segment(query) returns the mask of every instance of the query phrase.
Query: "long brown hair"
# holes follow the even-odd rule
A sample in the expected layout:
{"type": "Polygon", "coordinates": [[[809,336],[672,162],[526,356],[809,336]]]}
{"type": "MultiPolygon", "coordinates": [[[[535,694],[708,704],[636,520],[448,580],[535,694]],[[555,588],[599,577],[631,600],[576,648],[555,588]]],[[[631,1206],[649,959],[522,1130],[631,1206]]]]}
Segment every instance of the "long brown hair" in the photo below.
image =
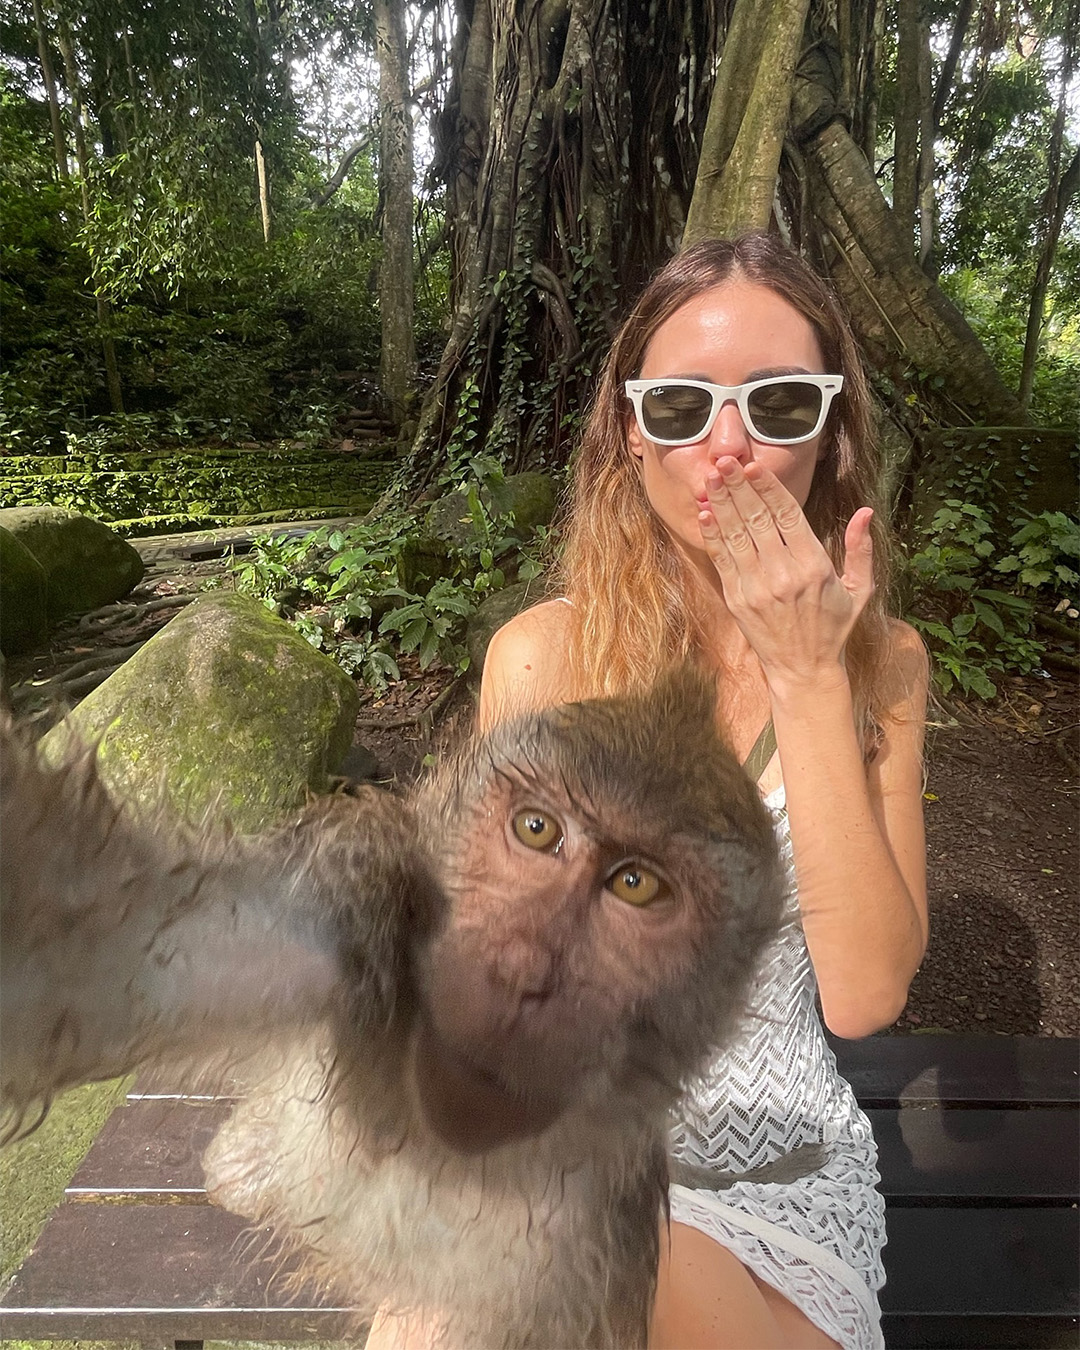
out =
{"type": "MultiPolygon", "coordinates": [[[[704,637],[695,618],[699,581],[692,567],[649,506],[627,435],[631,409],[622,386],[639,373],[649,343],[660,325],[689,300],[727,282],[742,281],[767,287],[805,316],[818,336],[826,371],[843,375],[845,385],[833,405],[804,513],[839,571],[843,564],[845,526],[858,506],[878,504],[879,466],[866,377],[851,331],[830,289],[799,256],[773,235],[751,234],[738,239],[704,241],[675,256],[652,279],[621,326],[602,371],[574,466],[572,492],[565,522],[565,547],[560,567],[560,584],[573,606],[569,660],[576,694],[624,693],[648,684],[665,665],[701,653],[704,637]]],[[[884,608],[891,550],[883,512],[877,509],[872,523],[876,589],[849,640],[845,654],[859,724],[868,742],[881,717],[881,676],[889,639],[884,608]]]]}

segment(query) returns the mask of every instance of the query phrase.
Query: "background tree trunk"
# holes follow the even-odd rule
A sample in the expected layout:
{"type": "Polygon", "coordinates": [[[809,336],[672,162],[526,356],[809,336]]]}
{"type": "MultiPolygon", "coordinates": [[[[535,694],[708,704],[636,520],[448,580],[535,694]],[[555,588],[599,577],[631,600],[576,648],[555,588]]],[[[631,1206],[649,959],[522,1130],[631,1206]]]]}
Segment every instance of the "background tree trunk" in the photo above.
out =
{"type": "MultiPolygon", "coordinates": [[[[87,150],[84,123],[84,107],[72,35],[65,19],[61,18],[58,29],[58,38],[65,69],[65,76],[72,105],[72,124],[79,175],[81,200],[84,222],[89,222],[91,213],[89,156],[87,150]]],[[[114,414],[124,415],[123,395],[114,343],[110,330],[111,309],[92,270],[91,283],[94,293],[100,339],[110,405],[114,414]]]]}
{"type": "Polygon", "coordinates": [[[731,26],[725,40],[719,75],[715,83],[699,162],[695,188],[682,241],[684,248],[707,237],[726,237],[767,226],[772,215],[781,150],[787,128],[793,78],[803,39],[809,0],[736,0],[731,26]]]}
{"type": "Polygon", "coordinates": [[[920,19],[921,0],[897,0],[898,21],[895,101],[892,210],[899,236],[911,254],[915,253],[915,222],[918,199],[919,131],[921,105],[919,83],[920,19]]]}
{"type": "Polygon", "coordinates": [[[254,157],[256,169],[257,191],[264,243],[269,244],[271,233],[271,215],[269,182],[261,135],[257,132],[254,144],[254,157]]]}
{"type": "MultiPolygon", "coordinates": [[[[1048,179],[1042,214],[1043,233],[1029,307],[1018,397],[1025,411],[1029,406],[1033,389],[1035,367],[1043,325],[1043,313],[1052,266],[1065,214],[1072,198],[1080,187],[1080,150],[1075,151],[1067,168],[1062,172],[1061,166],[1069,90],[1076,64],[1076,45],[1080,38],[1074,26],[1062,55],[1058,105],[1052,129],[1048,157],[1048,179]]],[[[1080,8],[1074,8],[1074,19],[1080,12],[1080,8]]]]}
{"type": "Polygon", "coordinates": [[[403,0],[375,0],[374,13],[377,54],[379,66],[379,117],[380,137],[379,180],[382,203],[382,231],[383,253],[379,274],[379,300],[381,327],[380,384],[400,419],[412,389],[416,364],[413,328],[414,279],[413,274],[413,127],[407,100],[407,64],[403,0]]]}
{"type": "Polygon", "coordinates": [[[49,47],[49,34],[42,6],[41,0],[33,0],[33,12],[39,56],[49,111],[55,158],[59,177],[66,182],[69,176],[69,167],[60,106],[49,47]]]}

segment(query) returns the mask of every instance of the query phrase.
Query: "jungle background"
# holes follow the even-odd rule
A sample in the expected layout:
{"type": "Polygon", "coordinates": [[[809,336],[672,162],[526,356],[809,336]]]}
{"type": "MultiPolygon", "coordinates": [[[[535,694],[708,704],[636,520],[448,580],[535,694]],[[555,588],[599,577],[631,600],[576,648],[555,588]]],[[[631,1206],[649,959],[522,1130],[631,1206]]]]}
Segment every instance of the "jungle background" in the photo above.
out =
{"type": "MultiPolygon", "coordinates": [[[[201,0],[0,0],[0,508],[70,507],[137,541],[150,568],[132,603],[91,622],[72,619],[8,660],[17,711],[78,701],[192,595],[213,587],[247,590],[347,669],[365,690],[359,723],[384,781],[406,782],[432,752],[472,662],[466,628],[481,608],[541,586],[559,536],[512,486],[562,485],[597,369],[617,323],[652,270],[686,241],[765,227],[781,232],[833,281],[849,312],[872,377],[892,515],[902,546],[895,604],[927,638],[936,669],[927,790],[933,944],[898,1030],[1078,1034],[1076,756],[1080,531],[1076,517],[1077,424],[1080,413],[1080,0],[201,0]],[[236,559],[168,553],[167,541],[196,533],[210,556],[228,539],[236,559]]],[[[111,1104],[96,1091],[62,1101],[45,1128],[5,1157],[3,1276],[15,1268],[111,1104]]]]}
{"type": "MultiPolygon", "coordinates": [[[[259,551],[246,582],[272,605],[289,568],[326,638],[378,687],[403,652],[462,665],[461,626],[472,606],[515,576],[494,546],[515,542],[509,508],[498,510],[503,475],[537,469],[562,479],[606,342],[646,277],[678,247],[706,235],[773,227],[833,279],[849,310],[873,378],[893,515],[906,547],[897,600],[934,648],[941,690],[990,699],[1006,674],[1077,663],[1070,621],[1078,582],[1074,479],[1080,386],[1079,0],[667,0],[647,6],[616,0],[241,0],[96,3],[8,0],[0,8],[3,368],[0,374],[0,506],[71,506],[132,537],[267,520],[368,516],[370,526],[330,587],[312,582],[309,549],[259,551]],[[455,486],[472,489],[473,551],[464,563],[418,570],[400,562],[417,517],[402,510],[455,486]]],[[[540,537],[528,574],[558,540],[540,537]]]]}

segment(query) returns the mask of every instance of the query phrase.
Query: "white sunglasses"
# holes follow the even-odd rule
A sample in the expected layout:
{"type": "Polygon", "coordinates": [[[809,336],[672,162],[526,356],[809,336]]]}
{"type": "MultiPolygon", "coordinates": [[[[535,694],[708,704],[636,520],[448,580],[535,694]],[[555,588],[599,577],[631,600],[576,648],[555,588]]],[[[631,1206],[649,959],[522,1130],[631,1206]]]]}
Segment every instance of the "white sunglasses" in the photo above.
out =
{"type": "Polygon", "coordinates": [[[842,389],[843,376],[809,374],[771,377],[735,386],[724,386],[691,379],[630,380],[625,383],[625,392],[632,403],[639,428],[648,439],[659,445],[674,446],[693,443],[708,436],[725,402],[735,400],[747,431],[757,440],[773,444],[794,444],[812,439],[822,428],[833,397],[842,389]]]}

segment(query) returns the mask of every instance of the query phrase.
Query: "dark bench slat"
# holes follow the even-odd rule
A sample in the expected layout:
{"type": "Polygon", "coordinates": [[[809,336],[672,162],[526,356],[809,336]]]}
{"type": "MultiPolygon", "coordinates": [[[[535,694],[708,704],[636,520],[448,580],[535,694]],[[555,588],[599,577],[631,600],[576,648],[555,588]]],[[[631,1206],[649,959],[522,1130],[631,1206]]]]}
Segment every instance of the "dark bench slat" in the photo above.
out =
{"type": "Polygon", "coordinates": [[[1074,1106],[1080,1099],[1080,1041],[1076,1038],[1000,1037],[969,1035],[920,1035],[916,1036],[877,1036],[854,1042],[829,1038],[840,1068],[864,1107],[886,1108],[904,1104],[959,1106],[1009,1106],[1013,1105],[1074,1106]]]}
{"type": "Polygon", "coordinates": [[[1076,1350],[1078,1343],[1078,1318],[1049,1317],[1045,1318],[976,1316],[912,1316],[886,1315],[881,1322],[886,1350],[1076,1350]]]}
{"type": "Polygon", "coordinates": [[[1072,1204],[1080,1200],[1080,1154],[1075,1113],[1056,1109],[944,1111],[913,1107],[897,1110],[869,1110],[878,1149],[883,1192],[892,1204],[958,1203],[991,1205],[1072,1204]]]}
{"type": "MultiPolygon", "coordinates": [[[[880,1151],[883,1193],[894,1203],[1070,1204],[1080,1199],[1080,1157],[1076,1145],[1076,1121],[1071,1113],[1053,1109],[945,1112],[932,1109],[870,1110],[869,1114],[880,1151]]],[[[228,1103],[134,1100],[114,1112],[66,1191],[70,1199],[152,1202],[204,1201],[201,1155],[228,1112],[228,1103]]]]}
{"type": "Polygon", "coordinates": [[[357,1317],[311,1286],[296,1286],[293,1259],[258,1257],[267,1229],[254,1232],[243,1220],[209,1205],[120,1205],[83,1203],[61,1205],[47,1224],[29,1259],[17,1274],[0,1307],[0,1338],[163,1339],[334,1339],[357,1331],[357,1317]]]}
{"type": "Polygon", "coordinates": [[[888,1241],[884,1253],[887,1282],[881,1296],[882,1311],[891,1315],[1075,1317],[1080,1309],[1080,1212],[1066,1208],[942,1209],[896,1207],[889,1210],[887,1218],[888,1241]]]}
{"type": "Polygon", "coordinates": [[[178,1198],[187,1203],[206,1203],[201,1156],[228,1114],[229,1103],[202,1101],[133,1100],[113,1112],[64,1193],[68,1199],[80,1201],[109,1201],[115,1203],[174,1203],[178,1198]]]}

